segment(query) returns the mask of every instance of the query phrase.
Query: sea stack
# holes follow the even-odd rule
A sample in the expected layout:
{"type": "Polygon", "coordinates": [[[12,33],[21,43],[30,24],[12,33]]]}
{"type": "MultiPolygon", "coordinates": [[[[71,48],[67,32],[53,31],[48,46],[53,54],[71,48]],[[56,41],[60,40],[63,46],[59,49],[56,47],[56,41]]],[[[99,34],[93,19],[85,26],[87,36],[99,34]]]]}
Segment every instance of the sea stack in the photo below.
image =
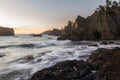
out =
{"type": "Polygon", "coordinates": [[[14,36],[15,34],[14,33],[14,29],[13,28],[1,27],[0,28],[0,36],[14,36]]]}

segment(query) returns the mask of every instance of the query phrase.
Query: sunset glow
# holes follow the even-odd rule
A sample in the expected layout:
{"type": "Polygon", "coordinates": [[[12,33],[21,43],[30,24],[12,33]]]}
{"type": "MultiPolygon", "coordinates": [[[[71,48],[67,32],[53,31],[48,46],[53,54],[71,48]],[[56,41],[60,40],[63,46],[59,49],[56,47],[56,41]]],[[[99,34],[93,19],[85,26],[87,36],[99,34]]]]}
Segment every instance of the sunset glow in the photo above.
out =
{"type": "Polygon", "coordinates": [[[36,0],[0,0],[0,26],[11,27],[16,28],[14,29],[16,33],[20,33],[21,34],[26,33],[24,34],[33,33],[39,33],[49,29],[58,28],[60,28],[67,24],[67,22],[70,20],[74,20],[79,15],[86,17],[93,13],[98,6],[98,5],[103,4],[104,4],[104,0],[92,0],[94,1],[90,0],[74,0],[76,1],[70,0],[36,0]],[[36,27],[28,27],[30,26],[38,26],[36,27]],[[19,27],[17,26],[25,26],[23,27],[19,27]],[[88,8],[85,8],[86,7],[88,8]],[[51,26],[53,27],[50,27],[51,26]]]}
{"type": "Polygon", "coordinates": [[[15,32],[15,34],[29,34],[34,33],[35,34],[40,33],[44,31],[45,31],[45,29],[39,28],[24,28],[20,27],[22,28],[14,28],[15,32]]]}
{"type": "MultiPolygon", "coordinates": [[[[52,30],[54,27],[45,27],[47,28],[43,27],[16,27],[15,29],[14,27],[15,33],[16,34],[38,34],[48,30],[52,30]]],[[[56,27],[57,29],[61,29],[61,27],[56,27]]]]}

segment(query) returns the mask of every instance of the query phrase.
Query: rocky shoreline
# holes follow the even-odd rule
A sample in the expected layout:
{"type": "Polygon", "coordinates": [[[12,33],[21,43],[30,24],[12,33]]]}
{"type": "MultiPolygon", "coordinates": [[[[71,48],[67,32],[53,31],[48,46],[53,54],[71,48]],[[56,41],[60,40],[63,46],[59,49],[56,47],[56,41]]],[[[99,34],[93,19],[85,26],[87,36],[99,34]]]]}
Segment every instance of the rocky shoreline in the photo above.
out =
{"type": "Polygon", "coordinates": [[[113,49],[104,49],[102,48],[97,50],[93,52],[91,56],[86,60],[88,61],[78,60],[64,61],[56,64],[56,65],[53,66],[39,71],[34,74],[31,79],[32,80],[119,80],[120,78],[120,49],[119,47],[117,47],[113,49]]]}
{"type": "MultiPolygon", "coordinates": [[[[105,49],[101,48],[93,52],[91,56],[90,55],[86,61],[80,60],[73,60],[69,61],[69,60],[57,63],[57,64],[51,67],[47,68],[44,69],[37,72],[32,76],[31,80],[120,80],[120,48],[118,47],[111,49],[105,49]]],[[[86,18],[84,18],[80,16],[77,17],[74,22],[70,21],[69,20],[68,25],[65,26],[60,35],[58,38],[58,40],[70,40],[74,41],[89,40],[93,41],[96,40],[116,40],[120,40],[120,22],[119,24],[120,18],[120,4],[115,1],[111,2],[113,1],[106,0],[106,5],[100,5],[98,9],[90,16],[89,16],[86,18]],[[112,4],[109,4],[110,3],[112,4]]],[[[105,42],[100,43],[104,45],[113,44],[113,42],[107,42],[103,41],[105,42]]],[[[97,45],[88,45],[91,46],[99,46],[97,45]]]]}

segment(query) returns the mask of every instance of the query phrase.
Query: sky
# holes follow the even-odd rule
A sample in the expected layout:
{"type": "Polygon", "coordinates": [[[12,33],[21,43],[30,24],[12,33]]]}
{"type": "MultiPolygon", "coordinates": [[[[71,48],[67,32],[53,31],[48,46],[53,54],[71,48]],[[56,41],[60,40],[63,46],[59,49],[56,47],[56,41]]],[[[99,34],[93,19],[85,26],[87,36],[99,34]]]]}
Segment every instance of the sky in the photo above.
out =
{"type": "Polygon", "coordinates": [[[0,0],[0,26],[11,27],[15,28],[15,32],[19,34],[20,33],[38,33],[49,29],[56,28],[60,28],[66,25],[69,20],[70,20],[74,21],[77,16],[80,15],[84,17],[86,17],[92,14],[96,9],[99,5],[103,5],[105,1],[106,0],[0,0]]]}

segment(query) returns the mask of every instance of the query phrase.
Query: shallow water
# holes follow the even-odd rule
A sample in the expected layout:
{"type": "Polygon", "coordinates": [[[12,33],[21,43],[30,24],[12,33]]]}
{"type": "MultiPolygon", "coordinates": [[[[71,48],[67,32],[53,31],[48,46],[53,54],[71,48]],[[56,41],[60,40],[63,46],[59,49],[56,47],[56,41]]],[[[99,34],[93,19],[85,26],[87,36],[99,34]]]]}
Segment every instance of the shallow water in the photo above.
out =
{"type": "Polygon", "coordinates": [[[62,41],[56,41],[57,37],[49,36],[45,35],[42,37],[32,37],[29,35],[18,35],[18,37],[0,37],[0,55],[5,55],[5,56],[0,58],[0,80],[29,80],[29,79],[33,73],[34,74],[37,71],[42,69],[45,68],[49,67],[61,61],[70,60],[72,60],[77,59],[77,60],[81,59],[86,60],[87,58],[91,53],[99,48],[111,48],[119,46],[119,45],[114,44],[106,45],[100,45],[100,42],[86,41],[76,42],[72,42],[68,40],[62,41]],[[98,44],[98,46],[89,46],[89,44],[98,44]]]}

